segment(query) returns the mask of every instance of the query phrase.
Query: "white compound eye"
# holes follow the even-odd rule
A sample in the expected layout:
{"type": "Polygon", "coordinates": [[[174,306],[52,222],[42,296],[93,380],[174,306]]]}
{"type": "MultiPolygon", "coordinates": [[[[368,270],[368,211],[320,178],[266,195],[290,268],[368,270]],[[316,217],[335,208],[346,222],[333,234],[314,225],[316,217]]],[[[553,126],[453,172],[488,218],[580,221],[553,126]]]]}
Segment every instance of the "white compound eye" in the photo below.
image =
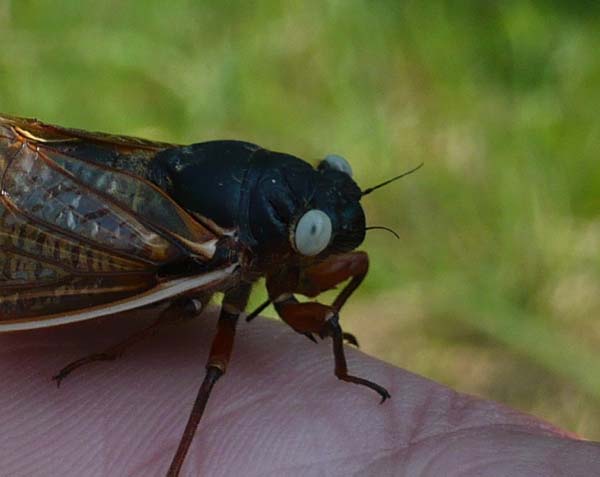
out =
{"type": "Polygon", "coordinates": [[[346,159],[341,156],[332,154],[326,156],[323,162],[325,162],[331,169],[338,170],[345,173],[352,178],[352,169],[350,165],[346,159]]]}
{"type": "Polygon", "coordinates": [[[296,226],[294,234],[294,241],[295,249],[304,256],[315,256],[324,250],[329,244],[332,234],[332,226],[331,221],[327,214],[320,210],[314,209],[308,211],[301,217],[296,226]]]}

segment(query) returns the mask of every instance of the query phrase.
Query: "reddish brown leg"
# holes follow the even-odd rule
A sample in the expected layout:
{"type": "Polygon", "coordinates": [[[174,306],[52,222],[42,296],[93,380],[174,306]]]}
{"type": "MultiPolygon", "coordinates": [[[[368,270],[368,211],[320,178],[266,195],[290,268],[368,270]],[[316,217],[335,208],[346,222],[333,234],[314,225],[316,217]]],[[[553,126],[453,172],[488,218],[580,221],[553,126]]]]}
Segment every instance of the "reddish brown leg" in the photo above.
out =
{"type": "Polygon", "coordinates": [[[296,293],[300,293],[312,297],[316,296],[325,291],[335,288],[337,285],[350,278],[350,280],[344,287],[333,302],[332,306],[338,313],[347,300],[358,287],[364,279],[368,271],[369,263],[368,256],[365,252],[357,251],[331,257],[301,272],[298,289],[292,290],[296,293]]]}
{"type": "Polygon", "coordinates": [[[158,319],[145,328],[138,331],[128,337],[124,340],[114,345],[102,352],[89,355],[74,361],[65,366],[55,375],[51,378],[56,382],[57,386],[60,386],[62,380],[75,370],[82,366],[98,361],[109,361],[114,360],[122,356],[127,349],[149,336],[154,335],[163,325],[175,322],[187,316],[191,316],[197,313],[202,308],[197,308],[193,300],[177,301],[163,311],[158,319]]]}
{"type": "Polygon", "coordinates": [[[381,397],[380,403],[382,403],[391,396],[385,388],[375,383],[360,377],[353,376],[348,374],[347,365],[343,345],[343,333],[339,323],[338,315],[337,314],[327,321],[327,329],[332,339],[335,364],[335,375],[341,380],[357,384],[366,386],[378,393],[381,397]]]}
{"type": "Polygon", "coordinates": [[[225,295],[217,326],[217,331],[213,340],[206,366],[206,374],[199,390],[183,434],[179,443],[178,448],[167,473],[167,477],[177,477],[182,466],[204,411],[212,389],[217,380],[225,373],[232,352],[237,321],[240,314],[246,306],[250,291],[250,286],[242,283],[238,288],[228,291],[225,295]]]}
{"type": "Polygon", "coordinates": [[[339,311],[363,280],[368,270],[368,255],[363,252],[354,252],[331,257],[315,265],[302,270],[281,270],[266,279],[269,296],[281,318],[295,330],[314,340],[313,332],[322,337],[328,336],[332,337],[335,362],[335,375],[341,380],[365,386],[375,391],[381,396],[382,402],[391,396],[386,389],[371,381],[348,374],[343,344],[344,339],[357,345],[355,337],[348,333],[344,333],[339,323],[339,311]],[[316,302],[299,303],[292,293],[298,293],[311,297],[317,296],[324,291],[331,289],[348,278],[350,280],[336,298],[330,307],[316,302]]]}
{"type": "Polygon", "coordinates": [[[276,309],[283,320],[299,333],[312,335],[312,333],[318,333],[321,337],[331,336],[333,343],[333,348],[335,363],[335,375],[341,380],[365,386],[377,392],[381,397],[381,403],[391,396],[389,392],[381,386],[366,379],[348,374],[343,344],[343,332],[339,322],[338,313],[333,307],[314,302],[299,303],[294,296],[288,296],[286,299],[275,303],[276,309]]]}
{"type": "MultiPolygon", "coordinates": [[[[277,274],[268,284],[270,298],[262,304],[247,317],[247,321],[251,321],[280,295],[289,292],[299,293],[310,297],[314,297],[325,291],[333,288],[350,277],[351,279],[334,300],[332,307],[339,312],[343,305],[364,279],[368,271],[369,261],[366,252],[357,251],[331,257],[315,265],[304,270],[298,274],[284,275],[277,274]]],[[[342,332],[343,339],[353,345],[358,346],[358,341],[352,333],[342,332]]],[[[303,333],[310,339],[315,341],[311,333],[303,333]]]]}
{"type": "MultiPolygon", "coordinates": [[[[335,288],[338,284],[350,279],[333,302],[332,307],[335,311],[339,312],[343,305],[364,279],[368,271],[369,263],[368,255],[360,250],[340,255],[336,255],[303,270],[286,270],[280,271],[274,276],[268,277],[267,283],[270,299],[264,303],[247,318],[252,319],[270,303],[286,297],[291,293],[298,293],[310,297],[314,297],[327,290],[335,288]]],[[[358,346],[358,342],[354,334],[342,332],[343,339],[353,345],[358,346]]],[[[303,332],[310,339],[315,341],[311,333],[303,332]]]]}

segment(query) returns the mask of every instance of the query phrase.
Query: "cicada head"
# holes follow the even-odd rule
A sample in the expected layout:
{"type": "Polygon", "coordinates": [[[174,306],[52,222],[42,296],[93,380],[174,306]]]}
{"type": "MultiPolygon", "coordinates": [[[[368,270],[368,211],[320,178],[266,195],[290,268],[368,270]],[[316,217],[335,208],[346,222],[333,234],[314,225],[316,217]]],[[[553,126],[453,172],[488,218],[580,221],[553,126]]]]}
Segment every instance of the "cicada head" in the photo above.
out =
{"type": "Polygon", "coordinates": [[[352,179],[350,165],[340,156],[328,156],[316,169],[304,161],[290,155],[262,150],[254,154],[252,168],[259,175],[252,189],[250,204],[250,233],[256,243],[256,251],[262,257],[293,254],[299,257],[316,257],[353,250],[361,244],[365,236],[365,215],[360,203],[361,190],[352,179]]]}

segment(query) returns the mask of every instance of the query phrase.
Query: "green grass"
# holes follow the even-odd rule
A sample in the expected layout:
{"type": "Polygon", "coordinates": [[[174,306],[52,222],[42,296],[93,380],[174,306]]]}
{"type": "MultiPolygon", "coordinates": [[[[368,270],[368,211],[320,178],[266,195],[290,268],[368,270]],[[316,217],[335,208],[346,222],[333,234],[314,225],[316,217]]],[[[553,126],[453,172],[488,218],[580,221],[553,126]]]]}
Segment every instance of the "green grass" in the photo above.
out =
{"type": "Polygon", "coordinates": [[[369,317],[348,307],[347,320],[363,337],[366,348],[384,358],[450,384],[537,413],[588,436],[600,439],[600,320],[600,113],[599,9],[593,2],[523,1],[492,2],[390,1],[221,2],[155,1],[62,2],[5,0],[0,6],[0,111],[76,127],[117,132],[186,143],[218,138],[241,138],[312,160],[334,151],[351,159],[359,183],[369,186],[425,161],[423,170],[364,199],[370,223],[391,226],[401,234],[400,242],[381,232],[370,232],[364,247],[372,256],[371,275],[353,303],[369,317]]]}

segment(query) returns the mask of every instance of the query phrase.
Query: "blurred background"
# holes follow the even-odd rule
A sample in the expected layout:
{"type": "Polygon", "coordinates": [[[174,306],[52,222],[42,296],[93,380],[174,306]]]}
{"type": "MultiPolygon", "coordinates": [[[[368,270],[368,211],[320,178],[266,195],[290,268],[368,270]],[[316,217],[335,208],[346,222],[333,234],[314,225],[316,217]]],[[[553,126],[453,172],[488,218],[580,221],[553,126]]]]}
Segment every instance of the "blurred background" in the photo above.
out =
{"type": "Polygon", "coordinates": [[[372,257],[370,276],[343,312],[342,322],[359,337],[364,351],[463,391],[493,399],[542,417],[589,438],[600,439],[600,131],[600,2],[520,1],[490,2],[307,0],[300,2],[198,2],[190,0],[87,1],[69,2],[0,0],[0,111],[74,127],[135,135],[172,142],[189,143],[220,138],[244,139],[314,161],[331,152],[343,155],[352,162],[356,180],[365,188],[424,162],[424,169],[365,198],[369,224],[390,226],[400,234],[400,241],[384,231],[370,231],[363,247],[372,257]]]}

